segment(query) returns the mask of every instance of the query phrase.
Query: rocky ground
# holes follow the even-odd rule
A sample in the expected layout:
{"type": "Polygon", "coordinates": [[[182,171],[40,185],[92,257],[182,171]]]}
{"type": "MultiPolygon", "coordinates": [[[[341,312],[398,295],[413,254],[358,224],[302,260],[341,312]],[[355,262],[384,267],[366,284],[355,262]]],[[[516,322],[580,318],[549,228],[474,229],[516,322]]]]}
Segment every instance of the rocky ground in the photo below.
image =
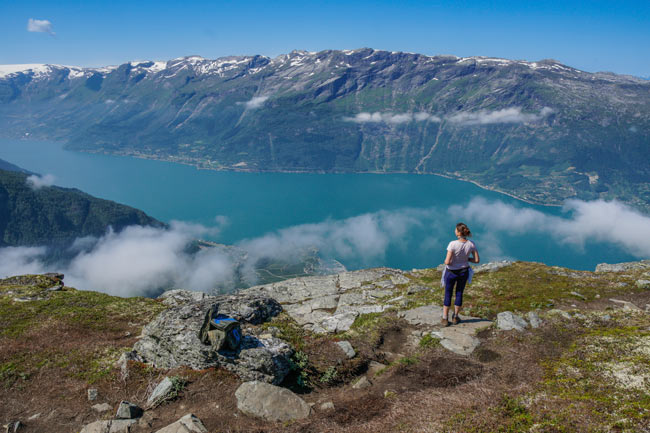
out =
{"type": "Polygon", "coordinates": [[[121,298],[65,287],[61,275],[20,276],[0,281],[0,423],[10,432],[359,432],[364,431],[387,432],[650,432],[650,261],[600,266],[592,273],[523,262],[480,265],[466,292],[461,324],[441,327],[440,271],[436,269],[405,271],[383,268],[296,279],[251,288],[232,295],[213,296],[187,291],[167,291],[159,299],[121,298]],[[216,350],[198,337],[207,311],[215,309],[242,322],[243,340],[236,350],[216,350]]]}

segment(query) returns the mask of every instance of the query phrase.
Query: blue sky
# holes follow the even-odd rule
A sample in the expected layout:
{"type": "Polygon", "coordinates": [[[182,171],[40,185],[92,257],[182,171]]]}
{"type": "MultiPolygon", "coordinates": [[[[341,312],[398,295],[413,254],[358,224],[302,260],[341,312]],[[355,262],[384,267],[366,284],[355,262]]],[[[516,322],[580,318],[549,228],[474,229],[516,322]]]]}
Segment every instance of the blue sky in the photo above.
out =
{"type": "MultiPolygon", "coordinates": [[[[86,1],[36,1],[0,0],[0,64],[23,63],[51,63],[84,66],[99,66],[122,63],[131,60],[164,60],[195,54],[210,58],[236,54],[260,54],[272,57],[296,49],[315,51],[326,49],[350,49],[363,47],[428,54],[479,55],[531,60],[552,58],[586,71],[609,71],[650,77],[650,0],[636,1],[471,1],[338,1],[316,2],[292,1],[155,1],[144,0],[86,1]],[[50,21],[52,33],[27,31],[29,18],[50,21]]],[[[47,24],[37,22],[36,29],[47,30],[47,24]]]]}

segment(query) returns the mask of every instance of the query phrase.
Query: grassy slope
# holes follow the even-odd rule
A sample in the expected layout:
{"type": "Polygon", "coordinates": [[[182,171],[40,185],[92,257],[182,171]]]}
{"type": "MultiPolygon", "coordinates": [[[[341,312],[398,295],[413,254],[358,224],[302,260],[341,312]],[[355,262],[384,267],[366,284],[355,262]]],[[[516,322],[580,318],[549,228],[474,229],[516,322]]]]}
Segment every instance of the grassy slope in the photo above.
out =
{"type": "MultiPolygon", "coordinates": [[[[364,431],[370,427],[377,431],[534,432],[637,431],[650,422],[650,331],[650,316],[614,308],[605,300],[610,297],[633,298],[642,308],[650,299],[649,291],[633,284],[640,278],[649,279],[647,269],[601,274],[548,267],[537,263],[519,262],[495,272],[478,274],[467,292],[466,305],[472,315],[490,318],[505,310],[524,312],[537,309],[545,320],[543,328],[525,333],[485,331],[482,347],[469,358],[453,357],[431,339],[423,339],[418,350],[394,362],[378,377],[375,387],[385,387],[382,395],[364,394],[360,398],[340,385],[354,381],[379,347],[404,325],[391,313],[360,316],[350,332],[336,336],[310,336],[284,314],[263,326],[293,343],[299,352],[292,386],[299,391],[298,379],[311,386],[311,396],[336,400],[336,416],[315,415],[302,422],[280,426],[232,416],[236,406],[232,395],[238,381],[229,374],[214,369],[198,372],[183,370],[172,372],[188,383],[177,400],[157,409],[157,427],[191,409],[215,432],[218,425],[233,431],[364,431]],[[350,339],[359,354],[355,361],[338,360],[331,357],[333,340],[350,339]],[[571,305],[577,305],[581,314],[569,321],[549,312],[552,308],[579,311],[571,305]],[[208,391],[218,386],[223,391],[215,395],[208,391]],[[580,293],[587,301],[570,294],[571,290],[580,293]],[[445,372],[437,385],[430,381],[445,372]]],[[[166,372],[131,363],[131,377],[125,381],[113,365],[121,353],[131,348],[142,326],[165,307],[156,300],[141,298],[121,298],[64,287],[60,292],[46,289],[58,283],[49,277],[35,276],[0,281],[0,422],[20,414],[51,411],[54,401],[59,409],[49,422],[60,422],[64,432],[97,419],[84,395],[87,387],[97,387],[104,399],[114,404],[127,397],[142,405],[150,389],[166,372]]],[[[411,282],[403,287],[408,307],[440,302],[439,271],[423,270],[411,274],[411,282]],[[405,291],[410,284],[422,284],[435,289],[408,295],[405,291]]],[[[37,420],[31,426],[46,425],[37,420]]]]}

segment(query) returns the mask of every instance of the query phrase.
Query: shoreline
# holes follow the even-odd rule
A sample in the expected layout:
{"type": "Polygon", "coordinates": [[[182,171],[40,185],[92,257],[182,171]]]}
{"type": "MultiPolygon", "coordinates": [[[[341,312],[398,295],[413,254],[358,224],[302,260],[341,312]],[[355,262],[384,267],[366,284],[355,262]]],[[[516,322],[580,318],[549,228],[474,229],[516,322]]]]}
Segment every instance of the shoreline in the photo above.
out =
{"type": "Polygon", "coordinates": [[[397,174],[424,175],[432,175],[452,180],[456,180],[470,183],[484,190],[498,193],[530,205],[541,206],[555,208],[561,208],[562,204],[545,203],[533,201],[499,189],[479,183],[479,182],[468,178],[451,176],[447,174],[431,172],[389,171],[334,171],[312,170],[297,170],[279,169],[275,170],[255,169],[226,166],[214,167],[206,166],[205,163],[197,162],[182,159],[178,160],[173,157],[161,157],[139,153],[119,152],[110,152],[81,150],[73,149],[73,151],[83,153],[108,155],[113,156],[132,157],[141,159],[180,164],[196,168],[198,170],[251,173],[285,173],[308,174],[397,174]]]}

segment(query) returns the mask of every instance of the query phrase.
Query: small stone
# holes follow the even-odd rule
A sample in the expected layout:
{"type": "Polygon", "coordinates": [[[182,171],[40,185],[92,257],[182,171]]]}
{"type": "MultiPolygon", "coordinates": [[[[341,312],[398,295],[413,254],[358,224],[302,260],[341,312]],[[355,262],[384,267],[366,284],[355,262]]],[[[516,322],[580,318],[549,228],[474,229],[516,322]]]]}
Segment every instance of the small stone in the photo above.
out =
{"type": "Polygon", "coordinates": [[[611,320],[611,316],[608,314],[606,314],[601,317],[601,318],[603,321],[607,321],[611,320]]]}
{"type": "Polygon", "coordinates": [[[641,309],[637,306],[631,302],[627,301],[610,298],[609,301],[621,305],[624,309],[629,310],[635,310],[640,311],[641,309]]]}
{"type": "Polygon", "coordinates": [[[559,309],[551,309],[553,310],[549,310],[547,314],[552,315],[559,315],[565,319],[569,320],[573,320],[572,319],[571,315],[567,312],[559,309]]]}
{"type": "Polygon", "coordinates": [[[143,410],[138,406],[127,401],[121,401],[116,414],[116,419],[134,419],[142,416],[143,410]]]}
{"type": "Polygon", "coordinates": [[[595,299],[600,299],[601,295],[600,297],[600,294],[596,294],[595,297],[595,299]]]}
{"type": "Polygon", "coordinates": [[[339,347],[345,354],[348,359],[354,358],[356,355],[356,353],[351,344],[347,341],[338,341],[340,342],[336,342],[336,343],[339,347]]]}
{"type": "Polygon", "coordinates": [[[147,405],[150,406],[155,404],[165,399],[172,391],[174,387],[172,380],[168,377],[165,377],[156,387],[147,401],[147,405]]]}
{"type": "Polygon", "coordinates": [[[156,433],[209,433],[200,419],[191,413],[184,416],[177,421],[157,431],[156,433]]]}
{"type": "Polygon", "coordinates": [[[41,413],[37,413],[33,415],[28,418],[28,421],[32,421],[38,419],[41,415],[41,413]]]}
{"type": "Polygon", "coordinates": [[[92,406],[91,408],[95,411],[99,413],[110,411],[113,408],[107,403],[100,403],[102,404],[97,404],[92,406]]]}
{"type": "Polygon", "coordinates": [[[378,372],[383,371],[386,367],[387,369],[387,365],[374,361],[370,361],[369,365],[368,363],[368,368],[367,373],[369,376],[373,376],[377,374],[378,372]]]}
{"type": "Polygon", "coordinates": [[[323,403],[319,406],[319,410],[322,411],[327,411],[334,410],[335,408],[334,403],[330,401],[328,402],[323,403]]]}
{"type": "Polygon", "coordinates": [[[80,433],[129,433],[132,425],[136,423],[136,420],[121,420],[116,420],[98,421],[91,423],[83,427],[80,433]]]}
{"type": "Polygon", "coordinates": [[[98,390],[94,388],[91,388],[87,390],[87,396],[89,401],[94,401],[97,399],[98,395],[98,390]]]}
{"type": "Polygon", "coordinates": [[[536,329],[540,327],[542,323],[542,322],[537,313],[533,311],[529,312],[528,311],[527,317],[530,324],[531,328],[536,329]]]}
{"type": "Polygon", "coordinates": [[[6,430],[5,429],[6,433],[14,433],[18,431],[19,429],[23,427],[23,424],[19,421],[13,421],[3,426],[6,430]]]}
{"type": "Polygon", "coordinates": [[[524,319],[517,315],[508,311],[498,313],[497,318],[497,328],[504,330],[510,330],[514,329],[520,332],[524,331],[528,324],[524,319]]]}
{"type": "Polygon", "coordinates": [[[352,386],[353,389],[364,389],[372,386],[372,383],[364,376],[363,376],[355,383],[352,386]]]}
{"type": "Polygon", "coordinates": [[[587,298],[583,295],[575,291],[571,291],[570,294],[582,300],[586,300],[587,298]]]}
{"type": "Polygon", "coordinates": [[[635,283],[638,288],[645,289],[650,289],[650,280],[639,279],[641,280],[637,280],[636,283],[635,283]]]}

